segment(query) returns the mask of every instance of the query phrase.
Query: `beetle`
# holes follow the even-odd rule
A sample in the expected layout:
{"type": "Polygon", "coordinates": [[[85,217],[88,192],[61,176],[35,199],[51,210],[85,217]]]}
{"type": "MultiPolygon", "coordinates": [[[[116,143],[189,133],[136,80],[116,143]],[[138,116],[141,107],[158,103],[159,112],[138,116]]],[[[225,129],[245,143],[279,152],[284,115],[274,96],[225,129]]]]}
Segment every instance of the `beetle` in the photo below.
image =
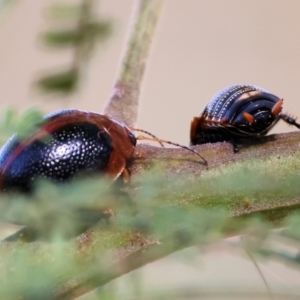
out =
{"type": "Polygon", "coordinates": [[[31,191],[33,183],[37,178],[44,178],[59,182],[68,180],[74,177],[82,171],[89,172],[103,172],[115,180],[121,175],[128,176],[126,166],[127,160],[133,156],[137,140],[131,130],[126,126],[104,115],[77,110],[63,110],[45,116],[42,122],[34,133],[21,141],[16,134],[4,145],[0,152],[0,190],[5,190],[18,189],[24,191],[31,191]]]}
{"type": "Polygon", "coordinates": [[[4,191],[17,190],[25,192],[32,192],[35,181],[40,178],[49,179],[55,182],[62,182],[70,180],[83,172],[99,172],[109,177],[114,181],[120,177],[127,181],[130,176],[127,167],[127,163],[133,156],[138,139],[154,140],[160,143],[168,143],[188,149],[202,158],[196,151],[188,147],[160,139],[146,131],[138,129],[132,129],[107,116],[98,113],[76,110],[63,110],[45,116],[43,120],[34,133],[21,140],[16,134],[0,149],[0,190],[4,191]],[[149,134],[152,138],[142,136],[136,137],[132,130],[140,131],[149,134]]]}
{"type": "Polygon", "coordinates": [[[239,150],[237,143],[241,138],[251,138],[266,135],[275,125],[280,119],[284,120],[288,124],[293,125],[300,129],[300,124],[298,124],[294,118],[282,112],[283,99],[259,87],[252,85],[243,85],[237,84],[226,87],[214,96],[204,109],[199,117],[194,117],[191,123],[190,134],[190,145],[227,141],[232,143],[234,152],[239,150]]]}

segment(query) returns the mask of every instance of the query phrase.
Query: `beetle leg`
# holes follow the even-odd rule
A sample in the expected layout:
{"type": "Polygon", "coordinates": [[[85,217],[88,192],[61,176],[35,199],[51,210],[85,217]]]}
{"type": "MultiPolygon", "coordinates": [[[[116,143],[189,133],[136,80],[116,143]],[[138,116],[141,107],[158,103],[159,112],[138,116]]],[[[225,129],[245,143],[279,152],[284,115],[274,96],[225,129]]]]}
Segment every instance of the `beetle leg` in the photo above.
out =
{"type": "Polygon", "coordinates": [[[296,119],[291,117],[286,114],[281,113],[279,116],[279,117],[287,123],[291,125],[293,125],[300,129],[300,124],[296,122],[296,119]]]}
{"type": "Polygon", "coordinates": [[[126,167],[126,162],[125,158],[118,154],[117,152],[113,151],[114,152],[110,155],[110,159],[105,170],[105,174],[109,175],[113,180],[115,180],[119,178],[123,173],[126,167]]]}
{"type": "Polygon", "coordinates": [[[130,181],[130,174],[129,170],[125,167],[121,175],[123,179],[124,182],[127,183],[130,181]]]}
{"type": "Polygon", "coordinates": [[[240,150],[239,149],[236,143],[234,142],[232,143],[233,147],[234,153],[236,153],[240,150]]]}
{"type": "Polygon", "coordinates": [[[239,148],[235,140],[232,139],[228,141],[231,145],[232,143],[234,153],[237,153],[239,150],[239,148]]]}

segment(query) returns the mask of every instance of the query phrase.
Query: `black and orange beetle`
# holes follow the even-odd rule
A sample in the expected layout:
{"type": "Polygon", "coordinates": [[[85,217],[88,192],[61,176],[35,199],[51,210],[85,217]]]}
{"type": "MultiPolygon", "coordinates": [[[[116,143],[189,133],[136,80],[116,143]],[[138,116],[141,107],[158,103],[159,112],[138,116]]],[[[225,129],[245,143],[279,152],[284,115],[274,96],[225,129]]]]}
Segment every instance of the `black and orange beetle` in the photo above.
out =
{"type": "Polygon", "coordinates": [[[16,135],[11,138],[3,147],[0,152],[0,190],[5,190],[18,189],[24,191],[30,191],[32,187],[32,183],[38,178],[44,178],[56,181],[64,181],[75,176],[81,171],[89,172],[98,171],[105,173],[114,179],[118,178],[122,173],[126,173],[126,161],[133,156],[136,143],[136,139],[130,129],[103,115],[76,110],[64,110],[46,116],[34,134],[25,139],[20,141],[16,135]]]}
{"type": "MultiPolygon", "coordinates": [[[[74,177],[83,172],[99,172],[110,177],[113,181],[122,176],[126,179],[129,175],[127,168],[127,161],[133,157],[138,137],[136,138],[131,129],[124,125],[104,115],[96,113],[77,110],[64,110],[45,116],[43,121],[32,135],[24,139],[20,140],[17,135],[13,136],[3,147],[0,151],[0,190],[4,191],[17,190],[26,192],[30,192],[36,179],[41,178],[49,179],[56,182],[65,181],[74,177]]],[[[188,147],[182,146],[174,143],[159,139],[147,132],[142,130],[134,129],[151,135],[156,142],[163,143],[170,143],[187,149],[193,152],[202,158],[198,153],[188,147]]],[[[142,137],[140,139],[152,139],[142,137]]]]}
{"type": "Polygon", "coordinates": [[[200,117],[194,117],[191,124],[190,135],[190,144],[192,145],[225,141],[232,143],[234,148],[234,153],[239,150],[236,143],[242,138],[262,136],[267,134],[274,125],[281,119],[291,125],[293,125],[300,129],[300,124],[296,123],[295,119],[282,112],[283,100],[275,95],[270,93],[259,87],[251,85],[233,85],[225,88],[215,95],[205,108],[200,117]]]}

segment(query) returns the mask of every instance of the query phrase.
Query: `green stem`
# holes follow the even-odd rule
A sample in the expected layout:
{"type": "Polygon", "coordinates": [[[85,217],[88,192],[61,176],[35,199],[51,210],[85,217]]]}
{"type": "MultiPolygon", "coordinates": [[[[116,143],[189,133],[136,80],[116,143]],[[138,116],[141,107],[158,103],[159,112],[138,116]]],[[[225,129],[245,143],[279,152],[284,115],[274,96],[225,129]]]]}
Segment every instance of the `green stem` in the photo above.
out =
{"type": "Polygon", "coordinates": [[[111,97],[104,108],[104,113],[112,118],[124,123],[129,126],[135,126],[137,120],[140,90],[146,65],[146,61],[148,56],[163,2],[163,0],[136,0],[136,8],[133,15],[133,24],[130,30],[130,36],[122,59],[120,68],[113,92],[111,97]]]}

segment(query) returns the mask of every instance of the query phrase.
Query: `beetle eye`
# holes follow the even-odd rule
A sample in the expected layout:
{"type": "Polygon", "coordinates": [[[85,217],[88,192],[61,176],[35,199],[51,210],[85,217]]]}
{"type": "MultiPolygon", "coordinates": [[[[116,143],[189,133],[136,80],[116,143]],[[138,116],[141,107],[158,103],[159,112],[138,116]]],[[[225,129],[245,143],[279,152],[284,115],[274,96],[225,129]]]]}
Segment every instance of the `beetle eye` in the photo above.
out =
{"type": "Polygon", "coordinates": [[[128,136],[130,140],[134,147],[135,145],[136,147],[137,141],[137,140],[134,134],[130,131],[128,131],[128,136]]]}

